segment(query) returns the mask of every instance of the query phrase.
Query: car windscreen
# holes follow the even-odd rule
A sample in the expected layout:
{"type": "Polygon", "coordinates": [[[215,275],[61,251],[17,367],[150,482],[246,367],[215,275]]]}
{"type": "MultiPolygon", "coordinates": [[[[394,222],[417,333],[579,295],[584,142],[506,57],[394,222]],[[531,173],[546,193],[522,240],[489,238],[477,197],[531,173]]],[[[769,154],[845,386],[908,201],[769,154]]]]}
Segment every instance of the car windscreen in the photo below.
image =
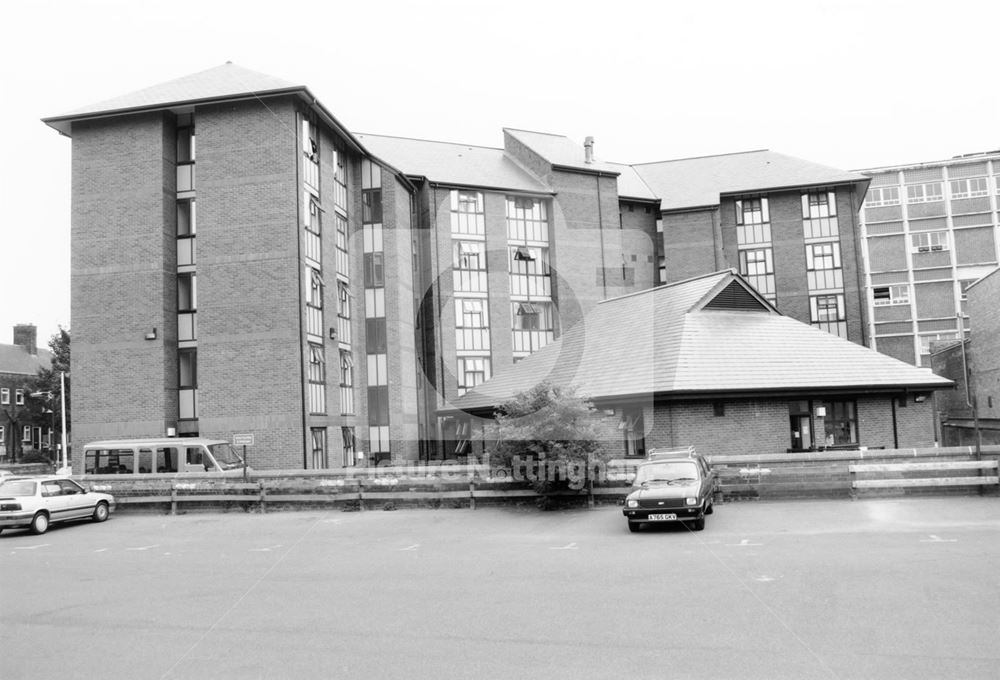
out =
{"type": "Polygon", "coordinates": [[[670,462],[661,462],[641,466],[637,471],[635,484],[662,482],[672,482],[683,479],[698,480],[698,467],[694,461],[672,461],[670,462]]]}
{"type": "Polygon", "coordinates": [[[36,485],[35,481],[25,480],[19,480],[13,479],[0,483],[0,496],[4,497],[31,496],[35,495],[36,485]]]}
{"type": "Polygon", "coordinates": [[[213,444],[208,447],[212,455],[223,470],[240,468],[244,465],[241,458],[228,443],[220,443],[218,444],[213,444]]]}

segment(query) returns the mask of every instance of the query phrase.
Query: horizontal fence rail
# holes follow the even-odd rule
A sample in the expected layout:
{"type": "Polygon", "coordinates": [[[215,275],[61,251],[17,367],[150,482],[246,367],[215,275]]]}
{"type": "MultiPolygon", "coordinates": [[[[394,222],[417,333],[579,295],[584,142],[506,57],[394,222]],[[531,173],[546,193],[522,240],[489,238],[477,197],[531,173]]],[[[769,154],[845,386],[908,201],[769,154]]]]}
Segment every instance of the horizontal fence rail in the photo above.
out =
{"type": "MultiPolygon", "coordinates": [[[[619,459],[600,464],[589,477],[576,479],[573,488],[554,494],[539,495],[527,479],[487,465],[418,464],[383,467],[295,471],[253,470],[246,479],[205,473],[121,475],[87,475],[75,477],[95,490],[112,493],[122,508],[159,509],[175,513],[199,508],[264,512],[291,508],[390,509],[400,506],[475,508],[483,504],[531,503],[547,499],[589,506],[619,502],[627,495],[639,459],[619,459]]],[[[983,447],[979,458],[971,447],[865,451],[833,451],[752,455],[707,456],[719,480],[716,501],[801,498],[855,498],[859,496],[942,494],[994,492],[1000,488],[1000,446],[983,447]]],[[[16,473],[39,473],[38,469],[11,470],[16,473]]]]}

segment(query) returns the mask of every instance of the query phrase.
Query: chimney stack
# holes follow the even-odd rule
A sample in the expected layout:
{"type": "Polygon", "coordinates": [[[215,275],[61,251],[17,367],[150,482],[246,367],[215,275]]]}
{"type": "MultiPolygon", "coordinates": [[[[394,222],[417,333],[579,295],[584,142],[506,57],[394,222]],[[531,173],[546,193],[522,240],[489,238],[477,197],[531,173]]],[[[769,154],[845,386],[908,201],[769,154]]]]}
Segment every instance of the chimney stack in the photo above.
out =
{"type": "Polygon", "coordinates": [[[585,151],[585,162],[589,164],[594,162],[593,146],[594,148],[594,138],[591,136],[587,136],[584,143],[585,151]]]}
{"type": "Polygon", "coordinates": [[[14,344],[25,347],[29,354],[33,356],[37,355],[37,327],[31,324],[19,324],[14,326],[13,333],[14,344]]]}

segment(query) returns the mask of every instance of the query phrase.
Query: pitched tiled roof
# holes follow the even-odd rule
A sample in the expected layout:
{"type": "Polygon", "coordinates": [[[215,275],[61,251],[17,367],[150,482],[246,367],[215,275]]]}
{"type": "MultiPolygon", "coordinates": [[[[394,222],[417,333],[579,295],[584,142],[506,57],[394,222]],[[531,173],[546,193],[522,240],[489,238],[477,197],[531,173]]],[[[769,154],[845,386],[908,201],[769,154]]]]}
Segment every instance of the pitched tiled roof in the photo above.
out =
{"type": "Polygon", "coordinates": [[[52,356],[51,352],[45,349],[39,348],[36,355],[31,355],[22,345],[0,344],[0,374],[36,375],[40,368],[47,368],[51,366],[52,356]]]}
{"type": "Polygon", "coordinates": [[[660,200],[662,210],[671,210],[719,205],[721,194],[764,191],[783,188],[850,183],[862,183],[866,186],[870,179],[860,174],[840,170],[767,150],[745,152],[633,165],[634,169],[660,200]]]}
{"type": "Polygon", "coordinates": [[[585,149],[583,145],[577,143],[562,135],[504,128],[504,132],[534,151],[551,164],[563,167],[592,172],[618,173],[621,169],[619,165],[596,160],[590,163],[586,163],[585,149]]]}
{"type": "Polygon", "coordinates": [[[357,138],[373,155],[405,174],[425,177],[434,182],[532,192],[552,193],[548,187],[523,169],[506,155],[502,149],[469,145],[366,134],[357,134],[357,138]]]}
{"type": "Polygon", "coordinates": [[[898,389],[934,389],[954,386],[953,382],[780,314],[732,271],[725,271],[602,302],[558,340],[512,366],[497,371],[496,376],[454,402],[454,409],[473,410],[490,408],[543,380],[577,387],[580,394],[594,399],[657,395],[662,397],[836,391],[888,391],[898,389]]]}
{"type": "Polygon", "coordinates": [[[73,110],[64,114],[43,119],[48,124],[68,134],[68,121],[120,112],[159,108],[184,103],[255,96],[280,92],[305,91],[305,86],[299,85],[227,62],[220,66],[155,85],[130,93],[73,110]]]}

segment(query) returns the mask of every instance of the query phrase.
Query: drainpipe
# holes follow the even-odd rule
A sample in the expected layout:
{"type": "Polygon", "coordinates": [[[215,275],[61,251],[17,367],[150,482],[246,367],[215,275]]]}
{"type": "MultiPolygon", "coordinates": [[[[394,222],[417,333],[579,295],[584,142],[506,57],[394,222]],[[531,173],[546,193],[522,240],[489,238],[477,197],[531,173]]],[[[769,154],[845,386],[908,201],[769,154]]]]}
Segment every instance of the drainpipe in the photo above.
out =
{"type": "Polygon", "coordinates": [[[894,449],[899,449],[897,414],[897,398],[895,394],[890,396],[892,408],[892,418],[894,449]]]}

